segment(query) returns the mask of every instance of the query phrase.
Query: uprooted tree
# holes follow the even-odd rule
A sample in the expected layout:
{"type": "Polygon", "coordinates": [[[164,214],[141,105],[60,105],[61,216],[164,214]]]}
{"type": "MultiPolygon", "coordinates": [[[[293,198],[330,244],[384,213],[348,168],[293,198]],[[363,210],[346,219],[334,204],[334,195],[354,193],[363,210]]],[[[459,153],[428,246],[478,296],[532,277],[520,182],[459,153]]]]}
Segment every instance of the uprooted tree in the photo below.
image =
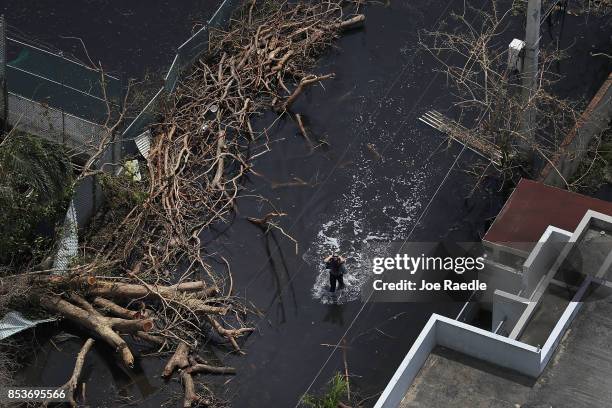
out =
{"type": "MultiPolygon", "coordinates": [[[[199,58],[183,76],[175,92],[164,105],[151,131],[153,136],[142,181],[134,181],[129,172],[117,177],[100,172],[94,165],[108,144],[115,142],[111,136],[102,139],[91,158],[79,168],[81,177],[96,175],[105,188],[108,201],[106,211],[95,218],[91,230],[84,238],[77,257],[65,271],[37,266],[37,270],[19,271],[3,278],[3,289],[11,279],[28,276],[30,300],[42,309],[71,321],[114,349],[125,366],[132,367],[135,359],[125,335],[131,335],[161,350],[175,350],[162,374],[168,378],[178,369],[185,391],[184,406],[214,404],[213,394],[199,395],[192,376],[197,373],[233,374],[235,369],[207,363],[198,354],[198,346],[210,339],[220,339],[237,353],[243,353],[240,340],[255,329],[248,324],[252,311],[241,298],[234,297],[229,262],[222,272],[213,268],[201,240],[202,233],[215,224],[223,222],[235,208],[243,178],[252,171],[253,159],[269,150],[267,130],[257,131],[252,124],[253,117],[266,110],[273,110],[283,116],[307,87],[333,77],[333,73],[317,75],[311,73],[317,58],[341,32],[364,21],[364,16],[354,14],[351,3],[338,0],[295,3],[250,0],[237,10],[228,30],[211,30],[209,52],[199,58]]],[[[264,217],[259,225],[282,230],[279,225],[264,217]]],[[[119,122],[107,123],[110,135],[119,122]]],[[[74,391],[74,377],[67,387],[74,391]]],[[[91,345],[88,341],[83,357],[91,345]]]]}

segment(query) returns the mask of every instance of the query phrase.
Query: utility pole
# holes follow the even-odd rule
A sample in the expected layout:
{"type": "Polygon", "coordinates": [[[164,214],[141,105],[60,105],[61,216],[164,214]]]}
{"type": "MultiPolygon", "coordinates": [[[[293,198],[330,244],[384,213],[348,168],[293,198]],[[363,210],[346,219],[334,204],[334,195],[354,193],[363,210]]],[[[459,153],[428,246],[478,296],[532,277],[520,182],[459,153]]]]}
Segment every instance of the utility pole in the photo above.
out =
{"type": "Polygon", "coordinates": [[[525,154],[530,158],[533,154],[533,145],[535,140],[536,108],[533,104],[527,104],[534,94],[537,86],[540,32],[541,8],[541,0],[529,0],[527,9],[526,18],[525,52],[524,56],[522,75],[522,91],[525,110],[522,123],[522,134],[521,147],[525,154]]]}

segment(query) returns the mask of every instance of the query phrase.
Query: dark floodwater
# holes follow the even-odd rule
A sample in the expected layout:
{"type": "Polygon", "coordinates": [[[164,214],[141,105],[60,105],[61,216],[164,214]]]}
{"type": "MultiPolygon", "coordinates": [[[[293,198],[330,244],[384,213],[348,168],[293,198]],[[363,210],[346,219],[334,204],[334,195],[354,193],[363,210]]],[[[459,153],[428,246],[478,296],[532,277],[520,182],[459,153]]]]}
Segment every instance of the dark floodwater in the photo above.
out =
{"type": "Polygon", "coordinates": [[[190,35],[194,24],[208,20],[212,15],[222,0],[134,0],[124,1],[102,0],[65,0],[60,2],[11,0],[0,0],[0,13],[5,15],[9,28],[9,36],[13,32],[19,32],[74,55],[83,61],[89,61],[78,39],[62,37],[77,37],[83,40],[94,63],[100,61],[105,69],[112,73],[122,74],[128,77],[140,78],[147,71],[155,73],[164,72],[170,65],[177,49],[190,35]]]}
{"type": "MultiPolygon", "coordinates": [[[[368,6],[366,28],[345,34],[321,60],[317,72],[336,72],[336,78],[310,90],[292,108],[303,115],[313,140],[324,139],[330,144],[311,153],[290,117],[281,119],[270,132],[273,151],[255,161],[257,171],[265,177],[250,177],[247,193],[263,195],[288,214],[279,224],[300,243],[297,256],[292,243],[279,234],[265,236],[244,218],[264,215],[269,209],[253,198],[240,198],[239,211],[232,223],[219,231],[208,249],[221,251],[231,262],[235,288],[266,314],[255,322],[258,329],[245,343],[246,356],[240,357],[215,350],[225,364],[237,366],[239,374],[225,386],[225,396],[236,407],[294,407],[305,390],[318,391],[343,364],[342,350],[332,347],[344,338],[352,388],[372,405],[432,312],[455,316],[462,305],[450,302],[437,304],[374,304],[348,299],[338,306],[321,300],[322,287],[320,259],[334,248],[349,256],[349,273],[359,271],[365,246],[372,241],[431,241],[444,239],[460,241],[479,239],[502,203],[499,197],[479,192],[467,199],[475,181],[463,171],[478,160],[472,153],[456,145],[448,145],[439,134],[417,121],[417,116],[430,109],[448,109],[449,101],[443,77],[434,74],[432,61],[417,52],[417,30],[434,26],[452,10],[459,10],[463,1],[391,1],[389,6],[375,5],[368,6]],[[312,186],[282,187],[297,178],[312,186]],[[378,161],[368,143],[383,157],[378,161]]],[[[61,47],[57,34],[80,36],[90,44],[89,50],[115,70],[138,76],[144,69],[161,70],[169,64],[174,48],[188,35],[192,16],[206,15],[212,2],[130,2],[120,7],[118,2],[77,2],[64,3],[52,18],[49,5],[39,9],[30,3],[11,1],[4,11],[15,25],[61,47]]],[[[133,373],[123,373],[108,358],[111,352],[98,344],[86,363],[87,398],[91,406],[117,406],[129,400],[142,407],[157,406],[182,390],[176,380],[166,384],[159,376],[164,360],[143,358],[133,373]]],[[[74,356],[82,340],[70,339],[54,346],[41,335],[42,350],[24,371],[27,383],[41,385],[61,384],[69,376],[74,356]]],[[[594,93],[588,78],[582,77],[574,84],[581,92],[594,93]]],[[[271,123],[276,117],[267,113],[258,122],[259,128],[271,123]]],[[[576,18],[571,30],[586,30],[576,18]]],[[[606,68],[584,68],[591,74],[606,68]]],[[[349,279],[349,286],[355,288],[360,281],[349,279]]],[[[514,34],[507,32],[508,44],[514,34]]]]}

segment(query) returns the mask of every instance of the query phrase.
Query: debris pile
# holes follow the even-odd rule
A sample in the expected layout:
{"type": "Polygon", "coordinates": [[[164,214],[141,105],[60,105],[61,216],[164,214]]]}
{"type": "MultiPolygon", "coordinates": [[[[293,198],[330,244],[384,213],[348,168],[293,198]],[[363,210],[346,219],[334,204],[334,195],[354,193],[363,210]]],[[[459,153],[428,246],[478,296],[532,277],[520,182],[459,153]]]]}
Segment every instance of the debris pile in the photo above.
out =
{"type": "MultiPolygon", "coordinates": [[[[307,87],[333,77],[333,72],[318,76],[311,72],[318,57],[342,31],[364,22],[364,15],[354,13],[359,4],[335,0],[295,3],[251,0],[237,10],[228,31],[215,30],[210,33],[210,49],[183,76],[173,96],[161,109],[161,113],[151,130],[153,137],[147,163],[140,182],[124,174],[103,183],[109,203],[107,210],[94,221],[93,233],[88,234],[78,256],[65,271],[46,269],[34,271],[31,281],[37,304],[47,311],[74,322],[100,341],[112,346],[125,366],[132,367],[135,358],[125,337],[130,335],[160,350],[175,351],[163,372],[165,378],[179,369],[185,392],[184,406],[211,405],[214,401],[197,393],[192,375],[198,373],[233,374],[234,368],[209,365],[196,353],[200,345],[214,338],[221,338],[237,353],[243,353],[239,341],[255,329],[247,324],[254,311],[234,295],[229,262],[224,271],[214,270],[203,246],[202,235],[210,227],[225,221],[235,208],[243,178],[252,171],[253,159],[269,151],[267,130],[256,131],[250,121],[267,109],[284,115],[307,87]]],[[[77,370],[91,345],[88,340],[77,364],[77,370]]],[[[276,226],[269,217],[263,217],[261,225],[276,226]]],[[[72,377],[65,389],[74,391],[76,380],[72,377]]]]}

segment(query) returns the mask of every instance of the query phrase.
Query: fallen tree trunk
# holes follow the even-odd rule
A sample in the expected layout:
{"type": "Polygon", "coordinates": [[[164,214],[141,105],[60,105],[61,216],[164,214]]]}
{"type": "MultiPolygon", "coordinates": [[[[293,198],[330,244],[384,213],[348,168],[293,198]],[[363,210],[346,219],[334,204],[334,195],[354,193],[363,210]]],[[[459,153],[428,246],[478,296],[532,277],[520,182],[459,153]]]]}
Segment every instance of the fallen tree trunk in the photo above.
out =
{"type": "Polygon", "coordinates": [[[140,331],[134,333],[135,336],[143,340],[156,345],[160,346],[160,350],[162,348],[168,343],[165,338],[158,336],[152,335],[148,333],[140,331]]]}
{"type": "Polygon", "coordinates": [[[365,21],[365,15],[361,14],[359,14],[349,19],[342,21],[342,22],[335,25],[334,26],[335,29],[345,30],[346,29],[352,28],[361,23],[365,21]]]}
{"type": "Polygon", "coordinates": [[[217,287],[206,287],[204,282],[188,282],[170,286],[149,285],[145,283],[141,284],[131,284],[100,281],[95,284],[89,291],[89,293],[99,296],[122,300],[130,299],[128,300],[162,299],[166,301],[173,302],[195,313],[206,313],[224,315],[227,313],[228,307],[214,306],[208,304],[205,300],[196,296],[200,295],[206,298],[213,296],[218,293],[217,287]]]}
{"type": "Polygon", "coordinates": [[[203,373],[233,375],[236,371],[234,367],[212,366],[207,364],[198,356],[190,356],[190,346],[183,342],[180,342],[171,358],[168,361],[161,375],[165,378],[169,378],[177,369],[180,373],[181,379],[184,389],[184,394],[183,407],[187,408],[192,406],[196,402],[207,407],[211,401],[204,400],[196,391],[192,374],[203,373]]]}
{"type": "Polygon", "coordinates": [[[94,285],[97,280],[94,276],[89,275],[85,276],[81,275],[68,275],[66,276],[62,275],[50,274],[48,275],[41,275],[33,277],[33,284],[42,284],[59,285],[82,286],[89,286],[94,285]]]}
{"type": "Polygon", "coordinates": [[[89,294],[106,298],[121,299],[146,299],[152,296],[160,295],[164,297],[170,297],[179,293],[195,293],[204,297],[211,297],[217,295],[219,292],[218,288],[214,286],[208,287],[204,281],[183,282],[175,285],[135,284],[115,281],[99,280],[92,276],[71,276],[47,275],[36,277],[33,283],[44,284],[76,286],[82,286],[85,291],[89,294]]]}
{"type": "MultiPolygon", "coordinates": [[[[96,306],[109,313],[125,319],[145,319],[148,317],[146,309],[139,311],[135,311],[122,307],[107,299],[99,297],[97,297],[91,302],[96,306]]],[[[167,342],[163,337],[152,335],[143,331],[138,331],[133,334],[139,338],[150,343],[163,347],[167,342]]]]}
{"type": "Polygon", "coordinates": [[[177,296],[175,297],[171,297],[167,299],[185,307],[193,312],[198,313],[212,314],[225,315],[230,307],[224,306],[212,306],[206,303],[204,300],[187,296],[177,296]]]}
{"type": "Polygon", "coordinates": [[[237,343],[236,338],[246,333],[252,332],[256,329],[252,328],[227,329],[222,326],[213,316],[207,315],[208,320],[214,329],[221,335],[227,338],[235,349],[235,351],[241,354],[245,354],[241,349],[237,343]]]}
{"type": "Polygon", "coordinates": [[[118,305],[110,300],[100,297],[95,297],[92,302],[96,306],[105,311],[109,312],[114,315],[126,319],[134,319],[141,318],[144,316],[138,311],[133,311],[118,305]]]}
{"type": "Polygon", "coordinates": [[[203,281],[187,282],[169,286],[131,284],[119,282],[98,281],[90,288],[89,292],[93,295],[107,298],[136,299],[148,298],[157,294],[166,297],[172,297],[178,293],[187,292],[197,292],[207,297],[212,296],[218,293],[217,287],[207,287],[203,281]]]}
{"type": "MultiPolygon", "coordinates": [[[[188,408],[192,407],[192,405],[200,400],[199,396],[195,390],[195,386],[192,375],[184,371],[181,375],[181,379],[183,384],[184,390],[184,398],[183,407],[188,408]]],[[[206,406],[209,404],[204,404],[202,405],[206,406]]]]}
{"type": "Polygon", "coordinates": [[[84,299],[77,295],[72,295],[71,300],[79,305],[77,306],[57,296],[44,295],[40,297],[40,304],[50,312],[57,313],[68,319],[89,330],[115,349],[121,356],[122,361],[129,367],[133,367],[134,362],[134,358],[126,342],[114,330],[118,330],[128,333],[147,332],[154,326],[151,320],[130,320],[119,318],[111,318],[103,316],[97,311],[84,299]]]}

